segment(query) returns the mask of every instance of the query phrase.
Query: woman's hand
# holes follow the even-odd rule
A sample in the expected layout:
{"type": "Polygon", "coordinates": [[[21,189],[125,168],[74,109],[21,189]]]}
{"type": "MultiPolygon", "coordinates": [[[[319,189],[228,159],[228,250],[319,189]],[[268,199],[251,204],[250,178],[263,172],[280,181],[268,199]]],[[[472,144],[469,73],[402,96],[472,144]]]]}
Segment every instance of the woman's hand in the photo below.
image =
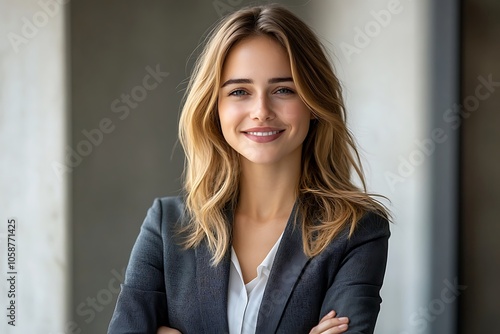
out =
{"type": "Polygon", "coordinates": [[[181,332],[175,329],[168,327],[163,326],[158,329],[157,334],[182,334],[181,332]]]}
{"type": "Polygon", "coordinates": [[[333,334],[342,333],[346,331],[348,327],[349,320],[347,317],[335,318],[336,312],[332,310],[332,311],[327,314],[320,320],[319,324],[312,329],[309,334],[333,334]]]}

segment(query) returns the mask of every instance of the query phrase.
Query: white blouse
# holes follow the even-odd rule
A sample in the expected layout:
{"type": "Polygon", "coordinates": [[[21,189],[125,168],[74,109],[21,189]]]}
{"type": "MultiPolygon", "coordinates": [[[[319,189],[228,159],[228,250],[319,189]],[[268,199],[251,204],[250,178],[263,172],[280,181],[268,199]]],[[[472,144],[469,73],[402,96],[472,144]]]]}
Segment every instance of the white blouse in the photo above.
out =
{"type": "Polygon", "coordinates": [[[254,334],[256,329],[258,313],[273,262],[283,234],[282,234],[261,264],[257,268],[257,277],[245,285],[237,256],[233,248],[231,248],[231,265],[229,279],[227,312],[229,329],[229,334],[254,334]]]}

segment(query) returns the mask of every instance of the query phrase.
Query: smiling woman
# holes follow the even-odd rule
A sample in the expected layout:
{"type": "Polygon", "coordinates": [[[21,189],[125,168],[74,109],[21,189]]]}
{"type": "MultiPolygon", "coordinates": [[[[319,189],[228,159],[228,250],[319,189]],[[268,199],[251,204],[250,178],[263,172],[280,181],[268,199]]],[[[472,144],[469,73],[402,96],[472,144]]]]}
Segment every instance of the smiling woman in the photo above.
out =
{"type": "Polygon", "coordinates": [[[314,333],[373,333],[381,301],[379,293],[385,272],[389,231],[386,209],[366,191],[358,154],[346,124],[340,85],[317,38],[307,26],[289,11],[279,6],[260,6],[240,10],[223,19],[212,33],[197,63],[189,85],[180,121],[180,139],[186,154],[184,197],[157,199],[148,213],[131,255],[125,279],[108,333],[314,333]],[[356,187],[350,178],[353,170],[362,181],[363,189],[356,187]]]}

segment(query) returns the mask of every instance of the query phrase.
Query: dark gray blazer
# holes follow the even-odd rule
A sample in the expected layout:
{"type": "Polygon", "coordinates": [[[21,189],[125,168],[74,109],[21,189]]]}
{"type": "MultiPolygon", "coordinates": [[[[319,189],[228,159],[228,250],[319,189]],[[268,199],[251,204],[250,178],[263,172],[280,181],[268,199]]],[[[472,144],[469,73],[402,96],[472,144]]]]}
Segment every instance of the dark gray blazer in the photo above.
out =
{"type": "MultiPolygon", "coordinates": [[[[345,333],[373,333],[381,301],[379,293],[382,284],[386,265],[389,233],[389,225],[386,219],[374,214],[368,214],[360,221],[351,239],[347,238],[348,230],[344,231],[319,255],[310,259],[303,254],[301,228],[293,224],[295,207],[281,240],[259,310],[256,334],[277,333],[308,333],[326,313],[333,309],[340,316],[350,317],[349,330],[345,333]]],[[[230,266],[230,253],[215,267],[210,266],[211,255],[205,243],[194,249],[184,250],[179,244],[179,237],[174,228],[183,221],[184,205],[181,197],[157,198],[148,213],[132,251],[125,278],[109,328],[108,334],[156,333],[161,324],[175,328],[185,334],[213,333],[217,334],[228,333],[227,310],[227,295],[230,266]]]]}

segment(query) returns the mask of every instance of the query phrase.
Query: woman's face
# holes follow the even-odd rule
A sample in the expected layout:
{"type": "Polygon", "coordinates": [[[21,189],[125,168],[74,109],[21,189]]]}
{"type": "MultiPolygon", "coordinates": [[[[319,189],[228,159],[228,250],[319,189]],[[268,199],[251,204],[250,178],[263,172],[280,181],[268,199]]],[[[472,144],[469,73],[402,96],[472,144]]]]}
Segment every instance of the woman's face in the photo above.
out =
{"type": "Polygon", "coordinates": [[[245,159],[256,164],[289,163],[300,163],[302,144],[309,130],[309,125],[312,114],[299,97],[292,77],[290,64],[286,50],[274,40],[265,36],[256,36],[242,40],[232,47],[226,59],[222,72],[221,84],[218,100],[218,111],[223,135],[228,144],[245,159]]]}

